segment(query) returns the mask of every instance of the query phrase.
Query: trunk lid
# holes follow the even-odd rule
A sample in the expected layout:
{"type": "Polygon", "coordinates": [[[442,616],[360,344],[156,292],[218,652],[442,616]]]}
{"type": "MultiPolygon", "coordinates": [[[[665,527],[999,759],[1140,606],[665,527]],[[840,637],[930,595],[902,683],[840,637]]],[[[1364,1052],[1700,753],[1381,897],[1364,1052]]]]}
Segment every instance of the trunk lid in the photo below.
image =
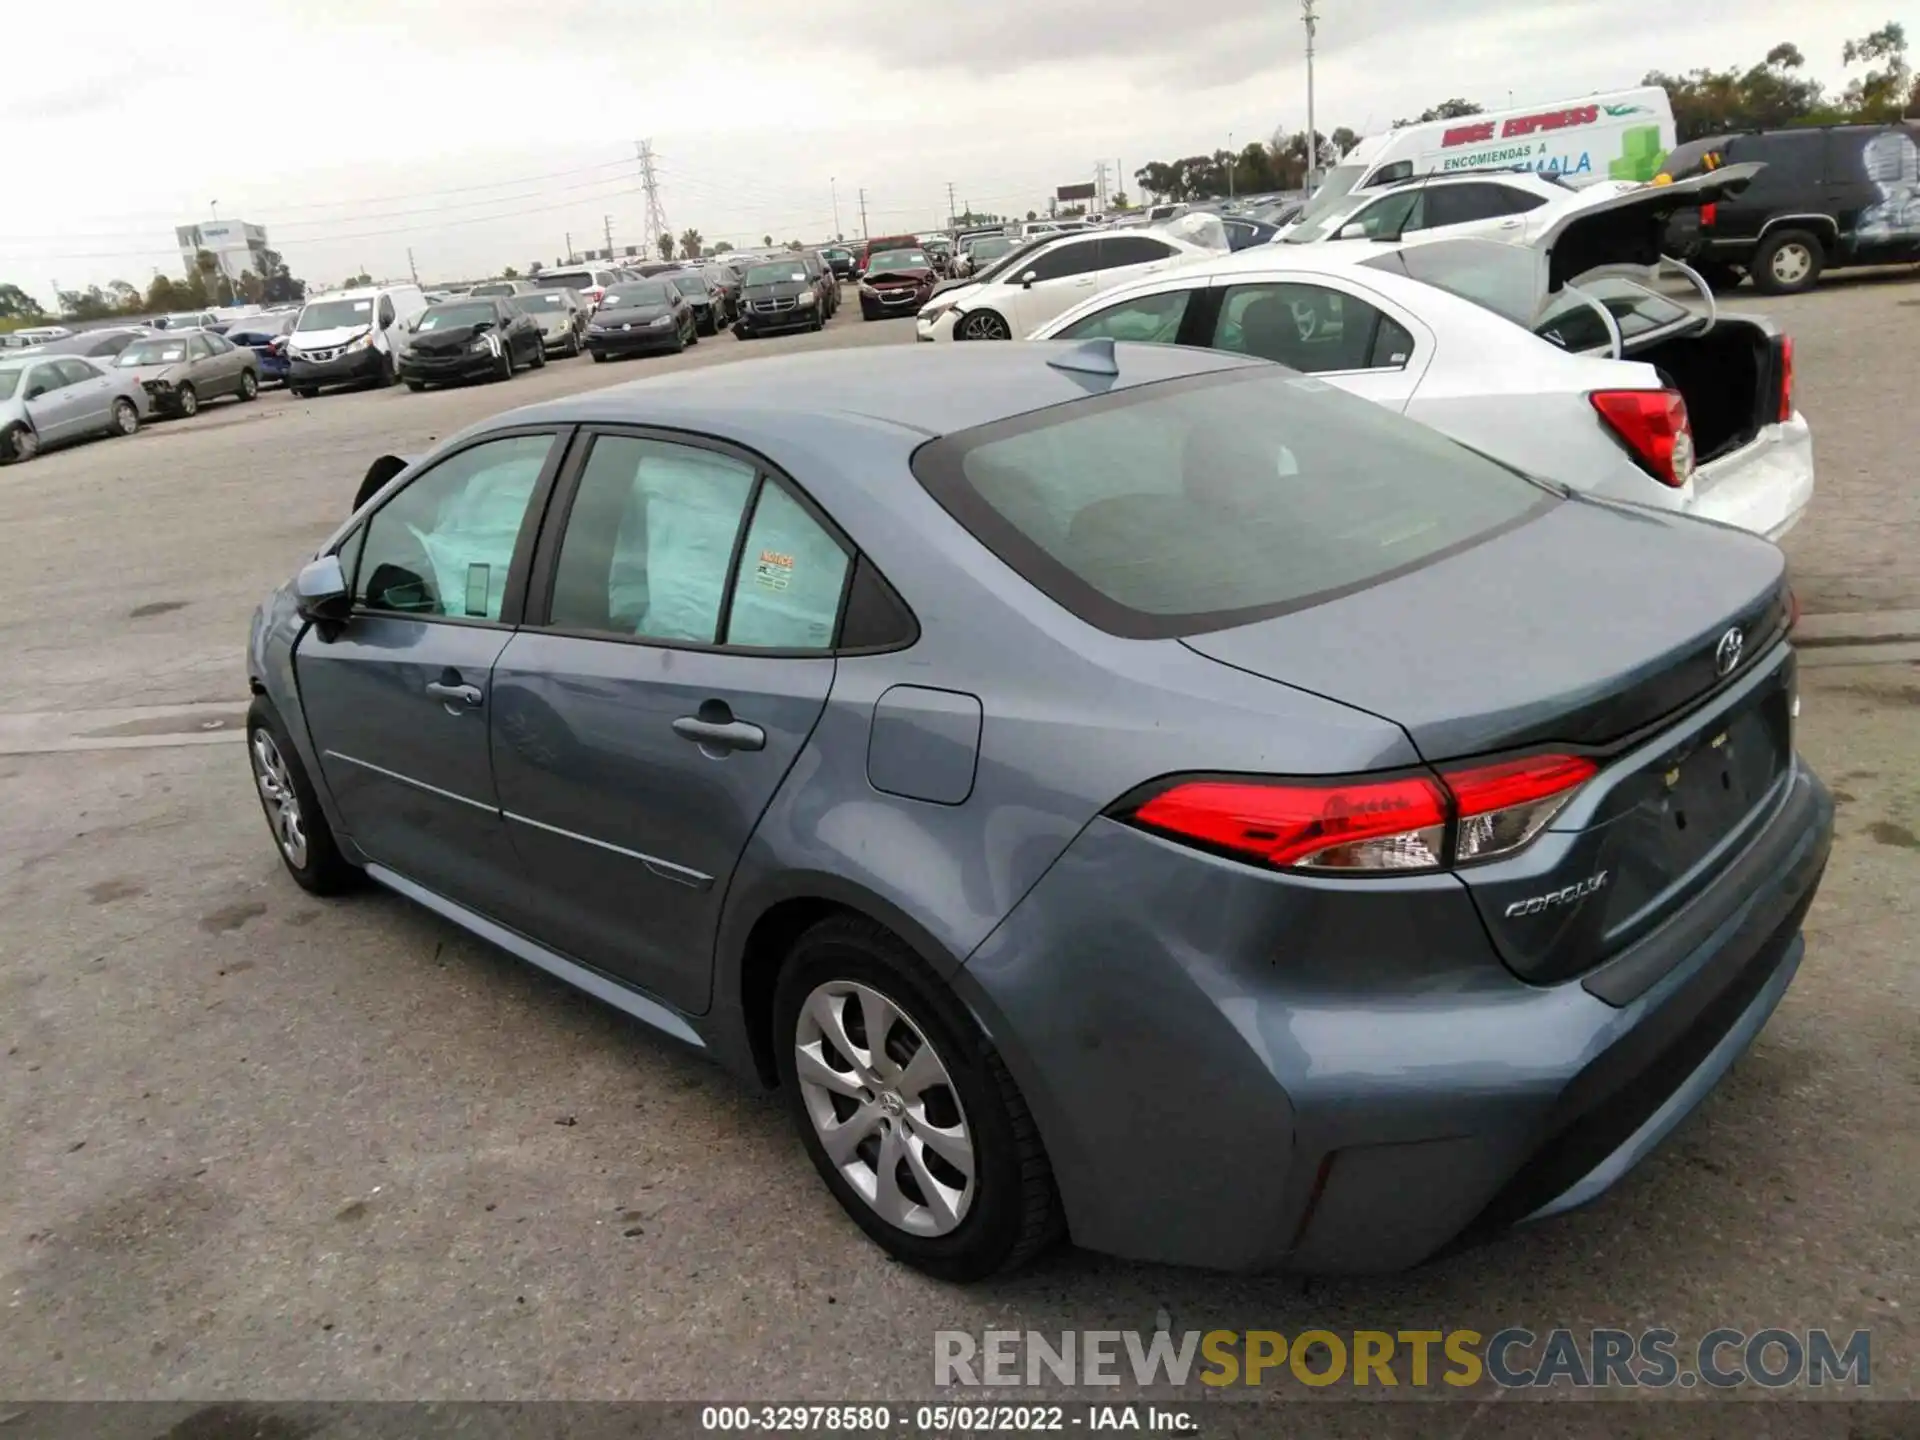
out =
{"type": "Polygon", "coordinates": [[[1186,646],[1221,662],[1397,721],[1425,760],[1443,774],[1528,752],[1582,755],[1600,767],[1535,841],[1510,856],[1457,868],[1501,958],[1521,977],[1544,984],[1584,972],[1677,912],[1735,853],[1790,769],[1792,663],[1772,652],[1788,624],[1784,556],[1752,536],[1678,517],[1576,499],[1431,564],[1315,606],[1233,629],[1185,637],[1186,646]]]}
{"type": "Polygon", "coordinates": [[[1248,625],[1186,637],[1186,645],[1218,661],[1364,709],[1401,724],[1424,758],[1435,763],[1537,744],[1605,746],[1695,702],[1727,678],[1716,669],[1716,650],[1730,627],[1742,628],[1746,663],[1775,629],[1784,593],[1784,556],[1767,542],[1686,519],[1571,498],[1518,526],[1438,561],[1318,605],[1248,625]]]}
{"type": "Polygon", "coordinates": [[[1747,162],[1665,185],[1650,185],[1566,211],[1532,243],[1542,262],[1540,296],[1556,292],[1573,278],[1605,265],[1652,265],[1659,261],[1667,244],[1669,223],[1676,213],[1736,196],[1766,167],[1761,162],[1747,162]]]}

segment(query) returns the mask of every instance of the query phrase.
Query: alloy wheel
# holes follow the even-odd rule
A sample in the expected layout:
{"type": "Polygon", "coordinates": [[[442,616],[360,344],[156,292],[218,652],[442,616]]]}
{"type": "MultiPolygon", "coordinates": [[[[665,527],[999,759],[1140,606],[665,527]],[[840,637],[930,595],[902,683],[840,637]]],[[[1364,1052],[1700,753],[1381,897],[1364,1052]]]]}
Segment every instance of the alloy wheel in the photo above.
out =
{"type": "Polygon", "coordinates": [[[133,403],[125,399],[120,399],[115,402],[113,409],[113,421],[116,432],[123,436],[131,436],[137,432],[139,424],[138,412],[133,403]]]}
{"type": "Polygon", "coordinates": [[[1804,280],[1812,267],[1812,255],[1806,246],[1798,242],[1788,242],[1777,249],[1771,258],[1770,267],[1772,276],[1779,284],[1791,286],[1804,280]]]}
{"type": "Polygon", "coordinates": [[[962,338],[973,340],[1007,340],[1011,338],[1010,329],[998,315],[988,312],[981,312],[969,316],[962,322],[961,333],[962,338]]]}
{"type": "Polygon", "coordinates": [[[951,1233],[966,1219],[977,1190],[974,1145],[956,1086],[924,1030],[900,1005],[870,986],[852,981],[829,981],[814,988],[799,1012],[794,1040],[797,1077],[807,1113],[822,1148],[845,1182],[887,1223],[910,1234],[933,1237],[951,1233]]]}
{"type": "Polygon", "coordinates": [[[252,736],[251,755],[256,781],[275,840],[290,863],[297,869],[305,868],[308,856],[308,839],[298,797],[287,765],[270,733],[264,729],[257,729],[252,736]]]}
{"type": "Polygon", "coordinates": [[[177,403],[181,416],[190,418],[197,414],[198,406],[197,392],[192,385],[184,385],[178,393],[177,403]]]}
{"type": "MultiPolygon", "coordinates": [[[[15,430],[11,435],[12,459],[17,462],[25,462],[34,458],[38,452],[38,438],[35,432],[23,426],[15,430]]],[[[8,437],[0,435],[0,441],[5,441],[8,437]]]]}

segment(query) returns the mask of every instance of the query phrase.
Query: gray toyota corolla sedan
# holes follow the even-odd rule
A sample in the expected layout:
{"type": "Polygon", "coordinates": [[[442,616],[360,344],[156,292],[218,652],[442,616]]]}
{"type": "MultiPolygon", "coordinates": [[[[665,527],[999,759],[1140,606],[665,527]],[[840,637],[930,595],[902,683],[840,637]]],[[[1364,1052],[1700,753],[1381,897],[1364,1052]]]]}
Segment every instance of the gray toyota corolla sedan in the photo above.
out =
{"type": "Polygon", "coordinates": [[[878,1244],[939,1277],[976,1278],[1019,1263],[1057,1237],[1127,1256],[1227,1268],[1386,1270],[1597,1197],[1684,1118],[1751,1043],[1792,980],[1831,835],[1831,800],[1794,753],[1793,604],[1777,548],[1729,529],[1580,498],[1532,481],[1362,400],[1243,356],[1099,342],[837,351],[688,371],[502,414],[414,461],[379,460],[349,521],[253,621],[249,757],[276,844],[297,883],[328,892],[367,876],[758,1081],[778,1085],[827,1188],[878,1244]]]}

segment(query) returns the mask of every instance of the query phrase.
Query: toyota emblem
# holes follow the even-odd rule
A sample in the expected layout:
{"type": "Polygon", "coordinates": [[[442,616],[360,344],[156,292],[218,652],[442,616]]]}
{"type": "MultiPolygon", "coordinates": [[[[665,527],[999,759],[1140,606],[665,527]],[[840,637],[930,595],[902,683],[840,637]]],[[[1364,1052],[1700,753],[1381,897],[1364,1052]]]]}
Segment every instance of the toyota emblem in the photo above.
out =
{"type": "Polygon", "coordinates": [[[1739,665],[1744,647],[1744,634],[1738,626],[1726,631],[1717,644],[1715,655],[1716,674],[1725,677],[1739,665]]]}

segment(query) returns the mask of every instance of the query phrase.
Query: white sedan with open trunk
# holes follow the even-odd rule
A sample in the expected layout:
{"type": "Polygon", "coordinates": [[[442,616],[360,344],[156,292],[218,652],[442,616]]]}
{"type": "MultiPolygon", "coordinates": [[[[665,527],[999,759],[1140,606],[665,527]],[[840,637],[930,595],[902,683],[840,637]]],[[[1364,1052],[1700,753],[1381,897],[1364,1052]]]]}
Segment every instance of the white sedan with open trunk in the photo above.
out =
{"type": "Polygon", "coordinates": [[[1387,245],[1356,259],[1346,247],[1262,247],[1105,291],[1036,330],[1031,338],[1106,338],[1202,346],[1264,357],[1395,409],[1523,471],[1587,492],[1715,520],[1777,540],[1798,521],[1811,498],[1815,477],[1810,429],[1792,402],[1792,340],[1763,317],[1722,315],[1703,283],[1678,297],[1659,278],[1662,238],[1673,213],[1742,189],[1759,166],[1734,166],[1674,185],[1641,189],[1567,213],[1530,245],[1468,238],[1387,245]]]}

